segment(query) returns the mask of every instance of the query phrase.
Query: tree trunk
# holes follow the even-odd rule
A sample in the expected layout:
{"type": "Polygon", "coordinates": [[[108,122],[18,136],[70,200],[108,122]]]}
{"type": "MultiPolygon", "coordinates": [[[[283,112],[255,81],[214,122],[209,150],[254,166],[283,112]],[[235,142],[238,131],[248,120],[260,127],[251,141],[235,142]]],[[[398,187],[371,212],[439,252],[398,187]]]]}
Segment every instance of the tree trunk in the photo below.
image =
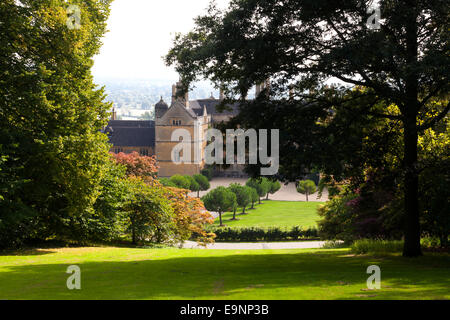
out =
{"type": "Polygon", "coordinates": [[[236,220],[236,214],[237,208],[234,208],[233,216],[232,220],[236,220]]]}
{"type": "Polygon", "coordinates": [[[243,214],[247,213],[245,212],[246,206],[244,206],[243,209],[243,214]]]}
{"type": "Polygon", "coordinates": [[[222,220],[222,214],[223,213],[219,212],[220,223],[220,227],[224,226],[223,225],[222,220]]]}
{"type": "Polygon", "coordinates": [[[308,193],[307,191],[306,194],[306,201],[309,202],[308,193]]]}
{"type": "Polygon", "coordinates": [[[266,200],[269,200],[269,193],[267,193],[266,200]]]}
{"type": "Polygon", "coordinates": [[[200,198],[199,194],[200,190],[198,190],[197,193],[197,198],[200,198]]]}
{"type": "Polygon", "coordinates": [[[261,204],[261,197],[259,197],[259,204],[261,204]]]}
{"type": "Polygon", "coordinates": [[[135,219],[133,215],[135,214],[132,214],[130,218],[131,223],[132,239],[132,244],[135,245],[137,244],[137,240],[135,228],[135,219]]]}
{"type": "Polygon", "coordinates": [[[405,104],[402,109],[404,132],[404,200],[405,218],[404,245],[403,256],[408,257],[416,257],[422,255],[420,241],[420,228],[419,215],[418,192],[418,170],[417,166],[418,154],[418,137],[417,118],[419,106],[418,103],[418,78],[415,69],[418,57],[418,37],[417,18],[418,12],[417,3],[415,2],[410,5],[407,21],[405,21],[406,39],[406,60],[411,69],[407,75],[405,81],[405,104]]]}
{"type": "Polygon", "coordinates": [[[422,256],[420,241],[419,204],[418,201],[418,171],[416,167],[417,165],[417,151],[418,135],[416,125],[416,117],[405,121],[404,136],[404,170],[405,175],[404,180],[404,200],[405,218],[404,245],[403,256],[408,257],[422,256]]]}

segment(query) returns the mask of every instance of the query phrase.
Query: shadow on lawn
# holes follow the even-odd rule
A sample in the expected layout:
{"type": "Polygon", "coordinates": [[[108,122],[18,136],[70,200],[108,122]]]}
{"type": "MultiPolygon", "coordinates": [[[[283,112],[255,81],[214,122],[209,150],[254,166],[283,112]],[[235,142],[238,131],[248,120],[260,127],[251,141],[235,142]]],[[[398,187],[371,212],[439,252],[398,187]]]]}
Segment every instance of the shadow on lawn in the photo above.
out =
{"type": "MultiPolygon", "coordinates": [[[[351,257],[341,253],[325,251],[313,253],[272,254],[240,255],[235,253],[223,256],[193,257],[178,257],[163,259],[158,257],[158,252],[153,251],[146,257],[139,256],[140,261],[111,261],[79,263],[82,274],[82,291],[70,291],[65,288],[68,275],[64,273],[70,261],[65,264],[46,264],[27,266],[10,266],[7,272],[0,273],[0,284],[4,287],[0,291],[0,299],[197,299],[229,299],[240,295],[250,299],[286,299],[286,297],[268,296],[273,290],[294,289],[305,296],[311,290],[318,290],[320,299],[440,299],[449,294],[450,282],[448,275],[450,261],[448,257],[425,257],[414,260],[409,260],[398,257],[351,257]],[[378,291],[366,291],[367,267],[373,264],[380,265],[382,272],[382,285],[387,282],[387,286],[378,291]],[[402,290],[416,288],[412,292],[402,290]]],[[[287,299],[301,299],[301,296],[290,295],[287,299]]],[[[134,258],[123,255],[127,259],[134,258]]],[[[315,298],[312,294],[309,299],[315,298]]]]}
{"type": "Polygon", "coordinates": [[[52,254],[56,253],[57,251],[49,249],[24,249],[22,250],[18,250],[10,251],[8,250],[4,251],[0,251],[0,257],[24,256],[38,256],[52,254]]]}

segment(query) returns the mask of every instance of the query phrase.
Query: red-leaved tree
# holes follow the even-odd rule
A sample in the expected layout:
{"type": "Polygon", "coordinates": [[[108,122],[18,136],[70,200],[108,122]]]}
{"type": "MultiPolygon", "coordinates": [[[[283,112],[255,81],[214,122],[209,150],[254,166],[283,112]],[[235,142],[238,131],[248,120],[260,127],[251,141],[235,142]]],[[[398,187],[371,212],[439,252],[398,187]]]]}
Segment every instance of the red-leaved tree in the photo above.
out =
{"type": "Polygon", "coordinates": [[[121,153],[117,154],[113,154],[114,159],[115,157],[116,162],[126,167],[126,174],[129,176],[139,177],[143,179],[146,183],[153,181],[156,177],[158,172],[158,168],[155,157],[142,156],[137,153],[138,152],[134,152],[130,154],[121,153]]]}

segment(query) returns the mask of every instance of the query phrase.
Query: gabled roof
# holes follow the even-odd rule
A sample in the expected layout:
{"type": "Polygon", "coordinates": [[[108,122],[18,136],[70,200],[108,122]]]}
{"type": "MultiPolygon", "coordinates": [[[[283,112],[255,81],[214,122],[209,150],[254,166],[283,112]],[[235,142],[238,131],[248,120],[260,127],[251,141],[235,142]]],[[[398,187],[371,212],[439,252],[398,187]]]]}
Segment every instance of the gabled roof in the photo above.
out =
{"type": "Polygon", "coordinates": [[[188,115],[194,119],[197,119],[198,115],[191,109],[193,108],[186,108],[184,104],[178,101],[175,101],[167,111],[164,115],[165,117],[167,113],[176,108],[184,110],[188,115]]]}
{"type": "Polygon", "coordinates": [[[150,128],[155,127],[155,121],[147,120],[143,121],[137,120],[110,120],[108,124],[108,127],[120,127],[125,128],[123,127],[143,128],[150,128]]]}
{"type": "Polygon", "coordinates": [[[126,147],[155,147],[155,121],[131,121],[111,120],[108,124],[105,131],[108,135],[111,143],[115,146],[126,147]]]}
{"type": "Polygon", "coordinates": [[[239,114],[239,103],[235,103],[227,106],[223,111],[218,111],[218,107],[221,101],[216,99],[198,99],[200,100],[190,101],[190,106],[196,114],[203,114],[203,107],[206,107],[207,111],[209,115],[224,115],[235,116],[239,114]]]}

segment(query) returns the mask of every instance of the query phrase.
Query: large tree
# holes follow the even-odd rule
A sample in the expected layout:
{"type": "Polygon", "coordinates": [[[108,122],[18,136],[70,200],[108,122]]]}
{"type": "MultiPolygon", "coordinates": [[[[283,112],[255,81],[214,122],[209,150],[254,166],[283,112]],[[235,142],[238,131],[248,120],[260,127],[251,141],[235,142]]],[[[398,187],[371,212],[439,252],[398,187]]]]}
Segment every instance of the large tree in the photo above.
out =
{"type": "Polygon", "coordinates": [[[212,5],[207,14],[196,19],[196,25],[193,31],[185,35],[178,35],[166,59],[168,64],[175,64],[182,77],[185,90],[198,77],[210,78],[218,87],[222,85],[229,98],[238,95],[245,98],[252,85],[272,78],[269,95],[262,95],[254,102],[243,102],[243,114],[251,115],[246,124],[256,128],[270,124],[286,131],[281,138],[282,167],[285,175],[292,179],[306,168],[298,155],[302,150],[306,154],[313,149],[308,141],[313,141],[318,119],[327,120],[334,105],[344,105],[351,100],[360,100],[361,108],[353,110],[354,114],[364,114],[400,123],[403,136],[402,166],[404,182],[405,239],[404,256],[421,256],[418,198],[418,137],[421,132],[436,125],[448,114],[449,106],[447,99],[449,86],[449,2],[444,0],[378,1],[382,19],[371,15],[376,11],[369,10],[374,1],[354,0],[337,1],[329,0],[234,0],[226,11],[220,11],[212,5]],[[323,84],[333,79],[345,84],[344,90],[328,90],[323,84]],[[350,87],[364,87],[352,96],[344,91],[350,87]],[[380,102],[397,107],[390,110],[381,110],[377,107],[380,102]],[[277,97],[277,104],[264,100],[267,96],[277,97]],[[289,90],[292,97],[287,98],[289,90]]]}
{"type": "Polygon", "coordinates": [[[94,55],[99,52],[102,37],[106,31],[106,23],[109,13],[110,0],[95,0],[73,1],[77,6],[68,11],[69,5],[64,0],[1,0],[0,5],[0,142],[2,153],[6,158],[4,173],[10,176],[8,180],[25,182],[2,192],[0,204],[0,225],[6,221],[16,221],[8,230],[19,230],[24,237],[38,237],[59,236],[73,239],[83,232],[85,219],[93,213],[93,205],[101,190],[101,181],[109,158],[107,138],[101,131],[107,121],[110,105],[103,102],[105,91],[94,84],[91,69],[94,55]]]}

